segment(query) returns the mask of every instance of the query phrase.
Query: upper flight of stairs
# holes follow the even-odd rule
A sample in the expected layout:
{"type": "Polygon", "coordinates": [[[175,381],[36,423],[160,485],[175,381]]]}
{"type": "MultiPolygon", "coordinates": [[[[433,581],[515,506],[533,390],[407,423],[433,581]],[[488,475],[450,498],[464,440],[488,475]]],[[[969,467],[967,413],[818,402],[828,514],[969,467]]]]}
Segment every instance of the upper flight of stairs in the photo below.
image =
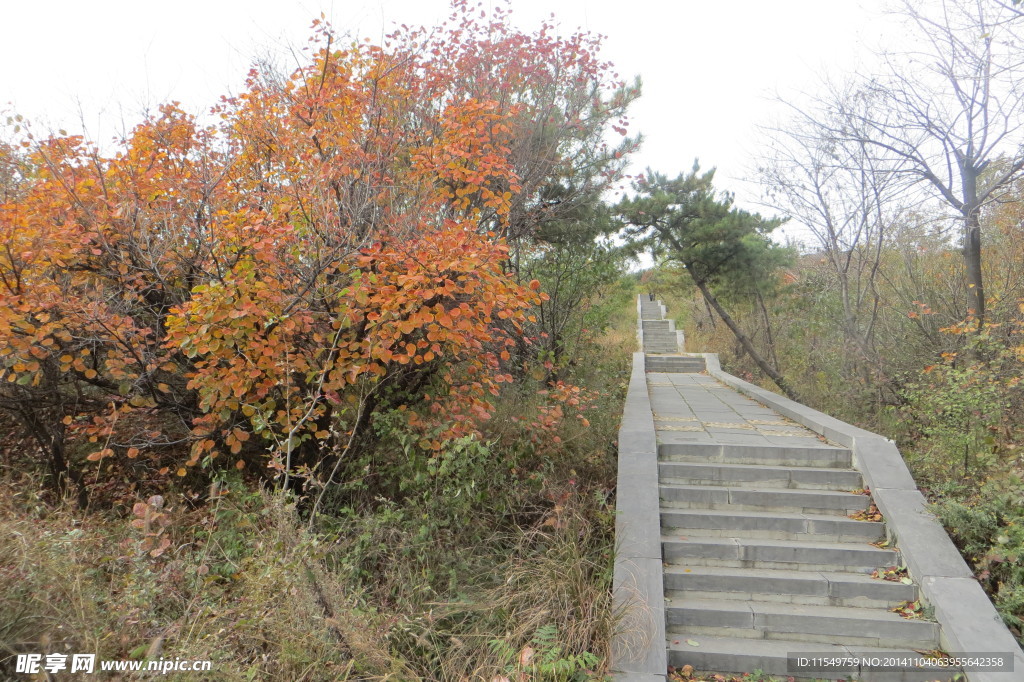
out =
{"type": "Polygon", "coordinates": [[[706,369],[703,357],[681,355],[681,332],[677,331],[673,320],[663,319],[664,310],[659,302],[649,300],[649,297],[642,297],[640,304],[641,327],[645,357],[645,370],[652,372],[679,373],[702,372],[706,369]]]}
{"type": "Polygon", "coordinates": [[[675,323],[671,320],[643,320],[644,348],[646,353],[665,354],[674,354],[679,352],[675,323]]]}
{"type": "Polygon", "coordinates": [[[645,353],[654,354],[676,354],[680,352],[677,332],[673,320],[664,319],[664,310],[660,302],[650,300],[650,297],[640,297],[640,322],[643,335],[643,348],[645,353]]]}

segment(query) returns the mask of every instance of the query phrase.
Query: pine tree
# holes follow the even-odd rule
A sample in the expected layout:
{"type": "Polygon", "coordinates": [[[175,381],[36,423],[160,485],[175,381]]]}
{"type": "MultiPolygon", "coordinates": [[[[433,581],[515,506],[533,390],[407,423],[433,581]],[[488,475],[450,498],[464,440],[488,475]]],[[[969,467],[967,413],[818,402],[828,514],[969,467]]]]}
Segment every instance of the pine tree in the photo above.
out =
{"type": "Polygon", "coordinates": [[[792,256],[791,251],[773,243],[767,235],[784,220],[764,217],[735,207],[733,196],[728,193],[717,193],[713,185],[714,169],[701,174],[696,162],[692,171],[670,180],[665,175],[648,171],[633,187],[638,193],[635,197],[623,199],[617,206],[618,216],[629,225],[626,234],[637,244],[683,265],[704,298],[723,320],[755,363],[789,398],[800,401],[799,397],[775,366],[766,360],[723,305],[717,292],[759,292],[775,279],[774,275],[792,256]]]}

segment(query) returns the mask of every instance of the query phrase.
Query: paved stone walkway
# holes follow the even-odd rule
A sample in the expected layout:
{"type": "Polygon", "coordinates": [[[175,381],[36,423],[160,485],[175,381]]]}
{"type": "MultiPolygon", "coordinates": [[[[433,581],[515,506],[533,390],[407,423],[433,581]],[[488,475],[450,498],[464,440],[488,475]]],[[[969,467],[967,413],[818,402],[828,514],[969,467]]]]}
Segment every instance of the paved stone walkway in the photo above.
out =
{"type": "Polygon", "coordinates": [[[812,431],[722,384],[712,377],[702,374],[657,373],[648,372],[648,386],[659,444],[713,443],[735,445],[766,445],[832,447],[812,431]]]}

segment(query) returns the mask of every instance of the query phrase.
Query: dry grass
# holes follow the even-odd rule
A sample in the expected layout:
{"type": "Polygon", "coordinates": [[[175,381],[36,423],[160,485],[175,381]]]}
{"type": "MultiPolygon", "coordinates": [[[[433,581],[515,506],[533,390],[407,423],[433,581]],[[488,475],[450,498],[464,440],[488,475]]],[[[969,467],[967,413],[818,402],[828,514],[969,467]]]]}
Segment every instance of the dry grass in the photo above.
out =
{"type": "MultiPolygon", "coordinates": [[[[170,511],[175,547],[157,559],[139,551],[139,534],[123,519],[76,513],[65,507],[32,515],[28,497],[11,491],[7,480],[0,510],[0,619],[0,674],[13,674],[13,653],[96,653],[99,659],[158,658],[212,659],[216,680],[273,680],[414,679],[409,670],[393,659],[379,634],[378,618],[361,603],[360,595],[323,570],[317,539],[308,536],[279,496],[257,494],[237,504],[229,496],[203,512],[170,511]],[[224,541],[246,545],[246,551],[233,557],[238,569],[227,575],[224,541]]],[[[213,679],[197,674],[171,673],[167,679],[213,679]]]]}

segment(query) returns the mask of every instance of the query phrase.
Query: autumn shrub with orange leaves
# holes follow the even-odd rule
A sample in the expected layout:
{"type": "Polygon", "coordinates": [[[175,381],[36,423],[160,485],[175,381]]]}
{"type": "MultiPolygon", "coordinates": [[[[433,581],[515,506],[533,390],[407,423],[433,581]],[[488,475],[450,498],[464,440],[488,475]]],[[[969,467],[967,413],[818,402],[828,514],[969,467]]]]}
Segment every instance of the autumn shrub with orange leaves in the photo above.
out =
{"type": "Polygon", "coordinates": [[[503,386],[521,373],[531,308],[546,299],[537,282],[520,281],[509,250],[576,200],[590,197],[620,175],[631,140],[611,149],[601,140],[608,125],[625,136],[625,109],[637,91],[624,86],[596,56],[600,40],[589,35],[555,37],[549,25],[530,35],[514,30],[500,9],[483,19],[463,0],[439,32],[400,28],[382,43],[341,43],[325,22],[317,21],[305,65],[288,76],[253,69],[242,94],[224,99],[213,109],[215,123],[204,124],[172,102],[144,120],[109,154],[79,136],[36,137],[19,123],[18,144],[2,146],[0,224],[0,408],[13,416],[39,446],[53,486],[87,496],[86,472],[146,487],[198,470],[237,467],[288,482],[293,477],[329,484],[334,465],[370,434],[370,415],[398,406],[424,450],[437,452],[450,440],[479,432],[503,386]],[[545,186],[574,186],[576,194],[552,204],[542,200],[545,186]]]}

